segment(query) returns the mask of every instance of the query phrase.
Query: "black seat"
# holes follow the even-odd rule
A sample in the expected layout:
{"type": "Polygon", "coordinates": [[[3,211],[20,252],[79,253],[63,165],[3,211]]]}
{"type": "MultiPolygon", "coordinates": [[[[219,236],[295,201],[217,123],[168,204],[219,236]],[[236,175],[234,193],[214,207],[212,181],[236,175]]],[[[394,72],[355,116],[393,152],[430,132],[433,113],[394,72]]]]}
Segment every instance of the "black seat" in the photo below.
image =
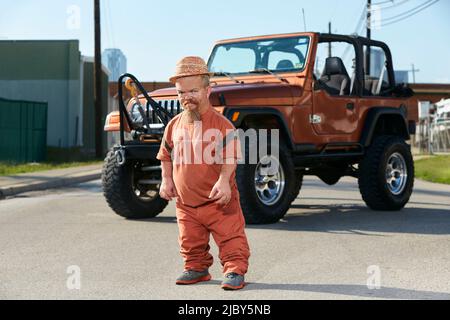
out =
{"type": "Polygon", "coordinates": [[[325,85],[325,89],[331,94],[336,95],[349,95],[350,78],[342,61],[339,57],[328,57],[325,62],[325,66],[322,74],[319,80],[325,85]]]}
{"type": "Polygon", "coordinates": [[[277,65],[276,68],[277,70],[288,69],[293,69],[294,67],[293,63],[289,60],[280,60],[277,65]]]}

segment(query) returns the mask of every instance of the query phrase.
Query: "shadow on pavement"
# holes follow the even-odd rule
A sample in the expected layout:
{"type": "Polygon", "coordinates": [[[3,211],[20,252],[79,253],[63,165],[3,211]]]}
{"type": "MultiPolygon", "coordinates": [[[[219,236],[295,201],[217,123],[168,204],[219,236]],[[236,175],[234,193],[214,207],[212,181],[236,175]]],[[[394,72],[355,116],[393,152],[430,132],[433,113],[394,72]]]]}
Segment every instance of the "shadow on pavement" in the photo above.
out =
{"type": "Polygon", "coordinates": [[[293,231],[304,231],[365,234],[364,232],[371,232],[367,235],[376,235],[377,232],[384,233],[409,233],[422,234],[445,235],[450,234],[450,210],[423,208],[405,208],[400,211],[372,211],[365,206],[347,205],[297,205],[291,205],[291,209],[302,209],[307,212],[294,213],[296,212],[288,213],[279,223],[264,225],[248,225],[247,228],[252,229],[267,229],[293,231]]]}
{"type": "MultiPolygon", "coordinates": [[[[349,203],[354,203],[358,201],[363,201],[362,199],[338,198],[334,198],[326,197],[328,198],[318,197],[300,197],[296,198],[303,201],[309,200],[318,201],[324,200],[331,201],[329,200],[336,201],[345,201],[349,203]]],[[[407,203],[406,207],[407,206],[412,205],[425,205],[444,206],[450,206],[450,202],[422,202],[411,200],[407,203]]],[[[449,197],[450,199],[450,194],[449,197]]]]}
{"type": "MultiPolygon", "coordinates": [[[[429,190],[421,188],[414,188],[413,192],[413,196],[415,194],[422,194],[434,196],[450,197],[450,192],[446,191],[434,190],[429,190]]],[[[447,187],[448,187],[448,185],[444,185],[447,187]]]]}
{"type": "MultiPolygon", "coordinates": [[[[432,208],[420,208],[421,205],[446,205],[442,200],[433,203],[421,202],[412,200],[409,204],[417,206],[413,208],[407,207],[399,211],[372,211],[364,204],[355,204],[356,199],[317,197],[305,197],[299,196],[299,200],[315,200],[334,201],[338,204],[315,205],[305,204],[293,204],[284,218],[277,223],[264,225],[246,225],[247,229],[267,229],[293,231],[305,231],[339,233],[350,233],[374,236],[382,232],[379,236],[386,236],[386,233],[406,233],[444,235],[450,234],[450,209],[432,208]],[[336,201],[348,201],[351,204],[340,204],[336,201]]],[[[171,216],[161,216],[150,219],[137,220],[147,222],[176,223],[175,212],[171,216]]],[[[416,188],[413,192],[418,193],[443,196],[450,196],[450,192],[431,190],[426,190],[422,188],[416,188]]],[[[340,182],[340,188],[345,187],[355,189],[354,183],[340,182]]],[[[312,181],[311,186],[320,182],[312,181]]]]}
{"type": "MultiPolygon", "coordinates": [[[[364,205],[302,205],[296,204],[291,206],[290,211],[283,219],[276,223],[263,225],[246,225],[247,229],[283,230],[288,231],[303,231],[337,233],[348,233],[375,236],[388,236],[384,233],[406,233],[440,235],[446,235],[450,234],[450,209],[410,208],[405,208],[400,211],[372,211],[364,205]]],[[[176,216],[159,216],[154,218],[149,219],[135,220],[139,222],[166,223],[176,223],[176,216]]]]}
{"type": "Polygon", "coordinates": [[[299,291],[322,293],[335,294],[368,298],[399,299],[429,299],[450,300],[450,293],[423,291],[386,287],[382,287],[379,289],[370,289],[366,286],[358,285],[311,284],[279,284],[257,283],[248,283],[246,287],[243,290],[247,291],[252,290],[276,290],[299,291]]]}

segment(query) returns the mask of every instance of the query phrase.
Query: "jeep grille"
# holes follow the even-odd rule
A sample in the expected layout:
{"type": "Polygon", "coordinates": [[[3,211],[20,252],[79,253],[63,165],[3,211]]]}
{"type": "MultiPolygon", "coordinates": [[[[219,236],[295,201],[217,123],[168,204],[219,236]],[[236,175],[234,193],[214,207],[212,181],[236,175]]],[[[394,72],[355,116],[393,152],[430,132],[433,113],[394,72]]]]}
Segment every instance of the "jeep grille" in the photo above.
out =
{"type": "MultiPolygon", "coordinates": [[[[176,99],[173,99],[169,100],[162,100],[156,101],[160,106],[166,110],[173,116],[174,116],[183,111],[179,101],[176,99]]],[[[161,123],[161,122],[157,117],[154,111],[152,110],[150,117],[151,124],[152,123],[161,123]]]]}

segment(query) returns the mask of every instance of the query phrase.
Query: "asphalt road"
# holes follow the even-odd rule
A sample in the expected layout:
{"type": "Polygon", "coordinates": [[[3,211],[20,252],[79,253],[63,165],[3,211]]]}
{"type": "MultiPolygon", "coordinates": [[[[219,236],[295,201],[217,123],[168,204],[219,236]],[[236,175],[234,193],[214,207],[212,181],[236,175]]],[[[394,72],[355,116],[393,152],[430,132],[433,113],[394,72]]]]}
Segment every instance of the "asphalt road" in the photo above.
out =
{"type": "Polygon", "coordinates": [[[130,222],[114,214],[104,201],[99,180],[69,188],[24,194],[18,197],[0,201],[0,299],[255,299],[450,299],[450,186],[416,181],[414,194],[406,208],[399,212],[373,212],[366,208],[361,198],[354,179],[347,177],[331,188],[314,178],[307,178],[299,195],[283,221],[276,224],[263,226],[247,226],[246,230],[251,249],[250,267],[246,279],[249,284],[241,291],[232,292],[220,290],[221,268],[217,255],[217,248],[211,239],[215,262],[211,270],[213,281],[192,286],[175,286],[174,280],[182,270],[182,260],[178,253],[177,228],[173,203],[156,219],[130,222]]]}

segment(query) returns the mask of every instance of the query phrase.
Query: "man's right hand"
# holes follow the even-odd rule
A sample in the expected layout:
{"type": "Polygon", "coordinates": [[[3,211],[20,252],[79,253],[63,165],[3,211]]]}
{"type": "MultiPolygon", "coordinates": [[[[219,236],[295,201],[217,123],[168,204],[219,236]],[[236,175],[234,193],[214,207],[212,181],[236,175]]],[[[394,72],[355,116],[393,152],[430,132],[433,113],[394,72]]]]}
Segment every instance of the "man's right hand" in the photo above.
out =
{"type": "Polygon", "coordinates": [[[159,193],[160,197],[169,201],[173,198],[177,198],[178,196],[173,180],[170,178],[163,178],[161,184],[159,193]]]}

